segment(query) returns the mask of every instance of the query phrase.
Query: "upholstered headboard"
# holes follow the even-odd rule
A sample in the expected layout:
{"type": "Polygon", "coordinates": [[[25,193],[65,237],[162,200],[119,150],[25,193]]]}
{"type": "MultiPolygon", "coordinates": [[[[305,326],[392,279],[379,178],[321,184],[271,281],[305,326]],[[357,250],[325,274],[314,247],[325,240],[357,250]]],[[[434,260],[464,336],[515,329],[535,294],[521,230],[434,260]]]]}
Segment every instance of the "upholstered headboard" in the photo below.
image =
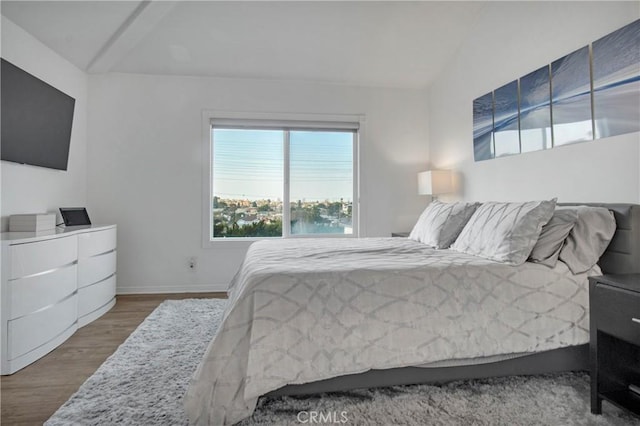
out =
{"type": "Polygon", "coordinates": [[[617,228],[613,238],[610,244],[598,263],[604,273],[617,274],[640,273],[640,205],[635,204],[599,203],[559,203],[559,205],[583,205],[604,207],[613,212],[615,217],[617,228]]]}

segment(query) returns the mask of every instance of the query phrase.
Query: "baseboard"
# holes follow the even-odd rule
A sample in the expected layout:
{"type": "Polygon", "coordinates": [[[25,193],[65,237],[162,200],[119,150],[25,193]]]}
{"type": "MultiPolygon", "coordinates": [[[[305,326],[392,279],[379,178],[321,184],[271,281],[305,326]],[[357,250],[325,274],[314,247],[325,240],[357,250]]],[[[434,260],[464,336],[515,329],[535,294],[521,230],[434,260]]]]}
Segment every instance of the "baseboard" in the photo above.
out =
{"type": "Polygon", "coordinates": [[[216,292],[226,292],[228,289],[228,283],[215,283],[217,284],[203,285],[191,285],[159,286],[133,286],[122,287],[118,286],[116,290],[116,295],[137,294],[171,293],[193,293],[216,292]]]}

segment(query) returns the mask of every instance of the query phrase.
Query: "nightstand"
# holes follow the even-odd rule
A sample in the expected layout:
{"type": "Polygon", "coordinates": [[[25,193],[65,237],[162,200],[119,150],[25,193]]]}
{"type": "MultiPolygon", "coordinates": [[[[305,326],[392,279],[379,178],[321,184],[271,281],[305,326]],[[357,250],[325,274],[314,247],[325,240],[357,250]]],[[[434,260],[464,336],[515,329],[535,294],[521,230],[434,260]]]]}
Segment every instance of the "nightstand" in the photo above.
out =
{"type": "Polygon", "coordinates": [[[640,416],[640,274],[628,274],[626,275],[603,275],[589,278],[590,320],[590,356],[591,378],[591,413],[600,414],[602,410],[602,400],[608,401],[635,414],[640,416]]]}
{"type": "Polygon", "coordinates": [[[400,237],[407,238],[409,236],[410,232],[392,232],[391,236],[394,237],[400,237]]]}

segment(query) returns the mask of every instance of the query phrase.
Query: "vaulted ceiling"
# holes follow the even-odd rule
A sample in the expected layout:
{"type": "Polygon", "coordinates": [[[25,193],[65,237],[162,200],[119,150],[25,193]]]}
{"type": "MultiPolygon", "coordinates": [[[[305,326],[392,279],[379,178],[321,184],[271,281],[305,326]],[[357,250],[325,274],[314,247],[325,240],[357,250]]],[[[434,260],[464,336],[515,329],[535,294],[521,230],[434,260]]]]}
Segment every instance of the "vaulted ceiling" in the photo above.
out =
{"type": "Polygon", "coordinates": [[[475,18],[483,7],[482,2],[351,2],[329,1],[325,2],[155,1],[1,1],[2,14],[81,69],[91,73],[116,72],[298,80],[381,87],[424,88],[445,68],[463,41],[473,33],[475,18]]]}

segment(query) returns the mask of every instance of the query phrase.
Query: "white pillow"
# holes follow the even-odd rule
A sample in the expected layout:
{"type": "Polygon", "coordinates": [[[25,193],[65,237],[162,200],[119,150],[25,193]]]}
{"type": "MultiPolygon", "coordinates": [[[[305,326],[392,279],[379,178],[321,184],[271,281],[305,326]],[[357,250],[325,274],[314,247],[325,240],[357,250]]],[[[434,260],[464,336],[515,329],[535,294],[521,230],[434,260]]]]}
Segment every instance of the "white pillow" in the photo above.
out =
{"type": "Polygon", "coordinates": [[[446,249],[453,243],[480,203],[443,203],[434,199],[422,213],[410,234],[408,238],[417,241],[438,249],[446,249]]]}
{"type": "Polygon", "coordinates": [[[557,199],[548,201],[540,201],[517,203],[488,202],[481,205],[472,216],[456,241],[451,247],[453,250],[513,265],[520,265],[526,261],[538,239],[542,228],[552,217],[557,199]]]}

